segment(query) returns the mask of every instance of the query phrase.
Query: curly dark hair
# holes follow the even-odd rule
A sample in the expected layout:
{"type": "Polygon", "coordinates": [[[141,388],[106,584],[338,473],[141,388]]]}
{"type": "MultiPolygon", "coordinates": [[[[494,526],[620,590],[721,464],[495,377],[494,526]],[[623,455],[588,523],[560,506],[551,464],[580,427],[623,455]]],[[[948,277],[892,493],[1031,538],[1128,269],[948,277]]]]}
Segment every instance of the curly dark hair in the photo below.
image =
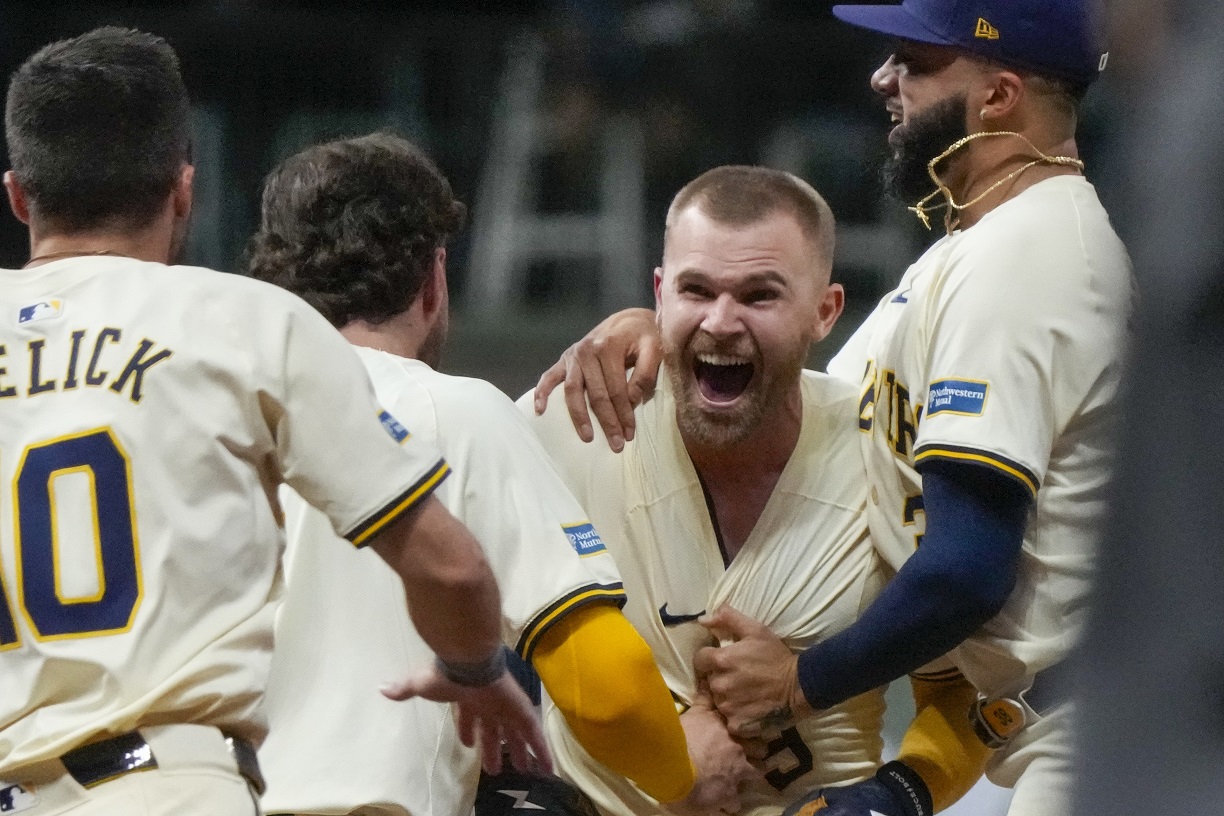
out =
{"type": "Polygon", "coordinates": [[[310,147],[283,161],[266,178],[263,191],[261,226],[248,245],[246,266],[249,274],[287,289],[301,296],[338,328],[358,319],[378,324],[408,309],[430,273],[436,250],[463,227],[467,208],[454,197],[448,181],[419,147],[393,133],[382,131],[364,136],[337,140],[310,147]]]}
{"type": "Polygon", "coordinates": [[[117,27],[103,27],[74,38],[51,43],[34,54],[12,75],[6,100],[5,130],[13,171],[28,195],[32,210],[59,230],[76,231],[116,225],[143,227],[163,209],[184,164],[190,162],[189,103],[175,52],[161,37],[117,27]]]}

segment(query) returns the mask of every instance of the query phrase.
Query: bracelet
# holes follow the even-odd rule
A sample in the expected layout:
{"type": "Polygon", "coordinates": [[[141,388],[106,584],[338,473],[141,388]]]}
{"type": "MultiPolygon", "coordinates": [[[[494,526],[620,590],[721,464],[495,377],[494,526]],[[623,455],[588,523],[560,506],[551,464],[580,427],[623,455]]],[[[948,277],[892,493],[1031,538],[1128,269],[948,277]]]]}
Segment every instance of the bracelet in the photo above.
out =
{"type": "Polygon", "coordinates": [[[499,646],[487,659],[475,662],[463,662],[445,661],[440,657],[436,657],[435,663],[438,670],[445,678],[457,684],[467,687],[484,687],[498,680],[507,669],[506,652],[499,646]]]}

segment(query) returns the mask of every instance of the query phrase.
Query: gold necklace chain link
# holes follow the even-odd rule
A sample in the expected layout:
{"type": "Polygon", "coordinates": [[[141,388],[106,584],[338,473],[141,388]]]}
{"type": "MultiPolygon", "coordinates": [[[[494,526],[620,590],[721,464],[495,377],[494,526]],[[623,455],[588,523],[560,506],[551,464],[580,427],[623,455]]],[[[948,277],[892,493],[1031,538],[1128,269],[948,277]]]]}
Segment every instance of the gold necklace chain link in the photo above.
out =
{"type": "Polygon", "coordinates": [[[102,249],[100,250],[65,250],[47,253],[31,257],[23,266],[23,269],[38,261],[45,261],[76,257],[112,256],[125,257],[123,254],[109,249],[102,249]]]}
{"type": "Polygon", "coordinates": [[[1049,164],[1074,167],[1083,172],[1085,168],[1084,161],[1068,156],[1051,156],[1044,153],[1027,137],[1020,133],[1011,131],[984,131],[961,138],[928,163],[928,174],[936,185],[937,189],[908,209],[917,215],[927,229],[931,229],[929,210],[945,209],[945,228],[949,235],[960,221],[955,215],[981,201],[997,189],[1038,164],[1049,164]],[[957,203],[951,190],[941,179],[936,170],[937,166],[967,144],[979,138],[993,136],[1013,136],[1021,139],[1040,157],[1033,160],[994,183],[973,199],[963,204],[957,203]],[[928,208],[926,203],[942,193],[946,203],[928,208]]]}

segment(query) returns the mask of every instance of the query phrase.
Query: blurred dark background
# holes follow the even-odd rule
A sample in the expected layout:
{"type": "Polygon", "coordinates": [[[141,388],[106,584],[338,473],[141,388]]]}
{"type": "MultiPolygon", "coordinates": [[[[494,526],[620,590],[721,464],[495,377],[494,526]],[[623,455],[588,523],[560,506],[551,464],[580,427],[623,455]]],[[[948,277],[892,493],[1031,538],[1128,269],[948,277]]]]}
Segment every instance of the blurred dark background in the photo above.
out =
{"type": "MultiPolygon", "coordinates": [[[[256,227],[261,179],[278,160],[309,142],[391,126],[416,141],[433,156],[472,211],[470,227],[453,243],[450,266],[454,335],[445,368],[487,377],[515,396],[531,384],[540,370],[599,317],[621,306],[650,303],[650,272],[660,255],[664,212],[671,197],[688,179],[719,163],[761,163],[797,172],[827,196],[840,222],[837,276],[847,287],[849,304],[840,332],[812,354],[818,367],[931,238],[898,202],[882,200],[876,175],[888,126],[887,116],[867,85],[870,74],[887,55],[886,42],[833,20],[829,3],[800,0],[458,0],[451,2],[224,0],[83,3],[45,0],[0,5],[0,63],[7,74],[42,44],[106,23],[158,32],[177,48],[195,106],[196,212],[187,262],[238,272],[246,239],[256,227]]],[[[1086,100],[1080,137],[1089,172],[1111,209],[1118,196],[1116,89],[1107,75],[1086,100]]],[[[0,218],[0,266],[21,265],[27,256],[25,230],[8,214],[0,218]]]]}

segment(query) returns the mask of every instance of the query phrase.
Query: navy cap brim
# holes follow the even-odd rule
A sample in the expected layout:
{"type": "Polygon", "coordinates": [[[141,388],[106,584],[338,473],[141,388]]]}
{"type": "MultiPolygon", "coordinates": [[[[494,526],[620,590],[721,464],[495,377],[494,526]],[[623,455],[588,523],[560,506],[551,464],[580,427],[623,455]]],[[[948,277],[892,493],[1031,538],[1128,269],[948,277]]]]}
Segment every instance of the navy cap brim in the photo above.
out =
{"type": "Polygon", "coordinates": [[[832,8],[832,13],[839,19],[852,25],[902,39],[941,45],[957,45],[952,41],[930,30],[900,5],[837,5],[832,8]]]}

